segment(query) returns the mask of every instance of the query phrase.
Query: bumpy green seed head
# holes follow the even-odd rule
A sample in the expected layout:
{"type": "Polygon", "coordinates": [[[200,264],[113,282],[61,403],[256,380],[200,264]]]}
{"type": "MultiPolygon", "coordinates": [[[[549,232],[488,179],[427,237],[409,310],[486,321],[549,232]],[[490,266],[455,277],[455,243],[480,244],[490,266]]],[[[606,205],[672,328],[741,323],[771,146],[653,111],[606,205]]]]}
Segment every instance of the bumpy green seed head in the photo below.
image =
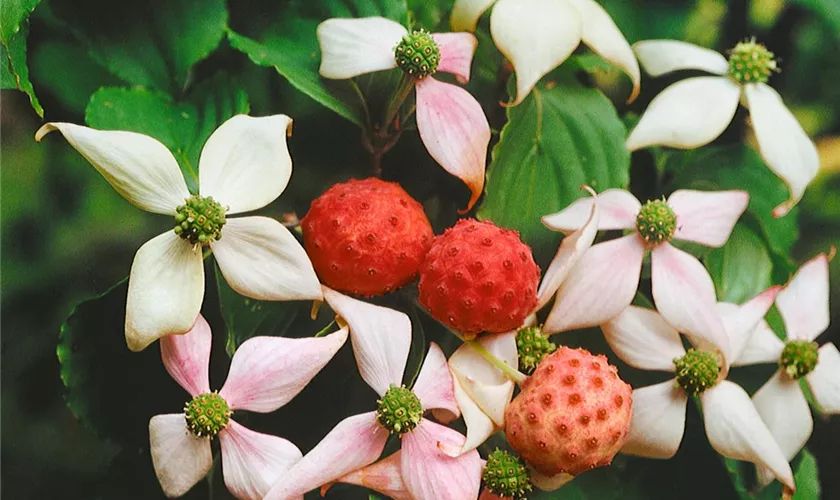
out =
{"type": "Polygon", "coordinates": [[[192,195],[186,199],[184,204],[176,208],[174,232],[182,238],[193,244],[207,244],[214,240],[219,240],[221,236],[221,230],[225,223],[225,208],[211,197],[202,197],[198,195],[192,195]]]}
{"type": "Polygon", "coordinates": [[[508,498],[523,498],[525,494],[532,490],[532,486],[527,469],[520,458],[506,451],[497,449],[488,456],[483,475],[484,486],[497,496],[508,498]]]}
{"type": "Polygon", "coordinates": [[[391,384],[389,389],[381,399],[377,401],[378,406],[377,413],[377,422],[390,432],[401,435],[411,431],[420,423],[423,414],[422,405],[416,395],[409,389],[391,384]]]}
{"type": "Polygon", "coordinates": [[[519,330],[516,335],[516,340],[519,359],[519,369],[529,374],[532,373],[539,363],[548,355],[556,350],[556,345],[548,340],[548,338],[542,334],[539,327],[527,327],[519,330]]]}
{"type": "Polygon", "coordinates": [[[641,208],[636,219],[636,227],[643,239],[650,245],[656,245],[670,241],[676,230],[676,217],[672,209],[664,200],[648,200],[641,208]]]}
{"type": "Polygon", "coordinates": [[[717,382],[718,377],[720,373],[720,367],[716,358],[713,354],[691,348],[685,355],[680,358],[675,358],[673,361],[676,367],[676,380],[678,385],[686,391],[686,393],[692,396],[697,395],[714,386],[717,382]]]}
{"type": "Polygon", "coordinates": [[[813,371],[817,364],[818,360],[818,346],[815,342],[811,342],[802,340],[798,341],[786,341],[780,360],[780,364],[792,379],[797,379],[813,371]]]}
{"type": "Polygon", "coordinates": [[[749,41],[739,43],[730,51],[729,64],[730,68],[729,75],[736,81],[743,84],[748,83],[763,83],[767,82],[771,74],[779,71],[773,53],[768,50],[762,45],[756,43],[754,39],[749,41]]]}
{"type": "Polygon", "coordinates": [[[439,47],[432,37],[430,33],[422,29],[413,31],[409,34],[406,34],[399,43],[394,50],[396,62],[399,68],[409,75],[415,78],[420,79],[435,73],[440,62],[440,51],[439,47]]]}
{"type": "Polygon", "coordinates": [[[196,436],[200,437],[213,438],[221,431],[227,427],[232,413],[226,401],[216,392],[201,394],[195,397],[185,405],[184,410],[187,426],[196,436]]]}

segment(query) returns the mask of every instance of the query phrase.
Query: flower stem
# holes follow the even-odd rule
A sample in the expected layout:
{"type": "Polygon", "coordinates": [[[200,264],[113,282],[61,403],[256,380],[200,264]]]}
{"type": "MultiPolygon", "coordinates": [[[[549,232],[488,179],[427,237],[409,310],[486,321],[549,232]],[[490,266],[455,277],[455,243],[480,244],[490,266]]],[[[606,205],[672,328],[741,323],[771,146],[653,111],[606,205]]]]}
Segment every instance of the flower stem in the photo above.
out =
{"type": "Polygon", "coordinates": [[[464,342],[491,364],[497,368],[508,378],[520,386],[528,377],[506,363],[500,360],[495,356],[481,344],[474,340],[464,340],[464,342]]]}
{"type": "Polygon", "coordinates": [[[404,102],[414,88],[415,86],[415,78],[405,75],[404,75],[400,81],[388,105],[382,126],[385,131],[389,130],[390,126],[404,102]]]}

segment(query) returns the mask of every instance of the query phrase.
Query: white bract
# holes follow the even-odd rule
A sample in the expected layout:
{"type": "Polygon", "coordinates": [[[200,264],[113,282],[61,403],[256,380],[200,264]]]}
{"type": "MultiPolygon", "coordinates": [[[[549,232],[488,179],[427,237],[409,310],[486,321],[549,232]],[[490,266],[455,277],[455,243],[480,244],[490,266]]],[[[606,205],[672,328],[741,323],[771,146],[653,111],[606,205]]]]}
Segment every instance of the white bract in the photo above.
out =
{"type": "Polygon", "coordinates": [[[308,300],[321,298],[320,285],[307,255],[292,234],[275,219],[257,216],[228,219],[224,216],[260,209],[275,200],[286,188],[292,172],[292,163],[285,140],[293,121],[287,116],[252,117],[238,114],[223,123],[207,140],[199,159],[199,195],[191,195],[175,158],[165,146],[152,137],[128,131],[102,131],[67,123],[47,123],[36,133],[36,141],[55,130],[61,132],[70,144],[85,157],[126,200],[143,210],[175,216],[176,230],[169,230],[145,243],[135,255],[129,279],[125,326],[126,341],[131,350],[140,351],[162,336],[184,333],[192,327],[200,310],[204,294],[203,245],[209,245],[228,284],[240,294],[260,300],[308,300]],[[198,214],[196,206],[207,212],[198,214]]]}
{"type": "Polygon", "coordinates": [[[687,149],[700,147],[717,138],[731,122],[740,102],[748,108],[761,155],[769,168],[787,184],[790,191],[789,199],[774,209],[773,214],[778,217],[784,216],[801,198],[807,186],[816,175],[819,168],[819,160],[816,147],[784,104],[779,94],[765,83],[771,74],[777,69],[771,53],[755,42],[738,43],[729,60],[715,51],[679,41],[665,40],[651,40],[635,43],[633,48],[644,69],[654,77],[677,70],[701,70],[717,75],[692,77],[672,84],[653,99],[627,140],[626,145],[631,151],[656,145],[687,149]]]}
{"type": "Polygon", "coordinates": [[[490,19],[490,29],[495,43],[499,49],[512,63],[516,72],[517,94],[513,104],[521,103],[542,77],[564,62],[582,42],[605,59],[618,66],[630,76],[634,87],[630,100],[635,99],[640,89],[640,73],[638,63],[629,44],[606,11],[595,0],[497,0],[456,0],[450,21],[453,30],[474,31],[481,15],[495,2],[490,19]]]}

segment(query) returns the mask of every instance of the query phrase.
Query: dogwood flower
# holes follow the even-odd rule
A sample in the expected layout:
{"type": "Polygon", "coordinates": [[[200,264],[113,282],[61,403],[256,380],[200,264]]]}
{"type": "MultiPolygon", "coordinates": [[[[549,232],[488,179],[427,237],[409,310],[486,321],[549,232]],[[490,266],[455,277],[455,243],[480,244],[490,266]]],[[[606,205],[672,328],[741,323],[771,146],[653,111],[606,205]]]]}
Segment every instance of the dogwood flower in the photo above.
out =
{"type": "Polygon", "coordinates": [[[481,15],[495,2],[490,19],[490,30],[495,43],[499,49],[514,66],[516,73],[517,96],[512,104],[521,103],[541,78],[566,60],[582,41],[602,57],[624,70],[632,80],[634,88],[629,101],[633,101],[640,91],[640,73],[638,63],[629,44],[606,11],[595,0],[497,0],[456,0],[450,21],[453,31],[474,31],[481,15]]]}
{"type": "Polygon", "coordinates": [[[720,314],[729,340],[726,346],[708,344],[708,335],[701,337],[687,336],[696,347],[685,351],[679,333],[664,311],[660,313],[631,305],[614,319],[601,326],[608,344],[620,358],[635,368],[675,373],[675,377],[668,381],[634,390],[631,426],[623,452],[653,458],[670,458],[677,452],[684,433],[686,406],[690,396],[699,396],[708,440],[714,449],[724,456],[761,465],[771,470],[774,476],[792,491],[795,487],[792,472],[784,454],[763,422],[749,396],[741,387],[726,379],[732,359],[738,358],[749,337],[771,306],[779,287],[773,287],[740,306],[722,304],[712,314],[720,314]]]}
{"type": "MultiPolygon", "coordinates": [[[[780,446],[787,460],[791,460],[806,443],[813,429],[813,422],[807,401],[798,380],[804,377],[816,402],[828,414],[840,414],[840,353],[835,345],[829,342],[818,348],[814,341],[829,326],[829,290],[828,257],[822,253],[803,265],[776,298],[776,305],[786,326],[787,338],[784,342],[777,337],[765,322],[758,326],[741,355],[733,364],[740,365],[773,362],[779,362],[779,369],[753,396],[753,401],[762,419],[780,446]]],[[[758,468],[759,483],[764,486],[772,480],[772,475],[763,467],[758,468]]]]}
{"type": "Polygon", "coordinates": [[[460,84],[469,81],[472,58],[477,46],[477,39],[470,33],[431,33],[421,30],[409,32],[397,22],[381,17],[370,17],[358,19],[329,19],[318,25],[317,34],[322,54],[320,73],[326,79],[348,79],[367,73],[400,67],[416,91],[416,123],[422,141],[430,154],[446,171],[462,180],[472,192],[467,209],[471,208],[483,191],[485,166],[488,146],[491,135],[488,122],[480,105],[470,93],[460,87],[437,80],[431,76],[438,71],[454,74],[460,84]]]}
{"type": "Polygon", "coordinates": [[[291,175],[292,165],[285,139],[293,121],[284,114],[258,118],[238,114],[223,123],[208,139],[200,155],[198,179],[201,194],[191,195],[174,156],[163,144],[146,135],[125,131],[102,131],[67,123],[47,123],[35,134],[38,141],[56,129],[79,151],[126,200],[145,211],[175,216],[174,228],[148,241],[136,253],[130,273],[126,310],[125,335],[129,349],[138,352],[162,336],[184,333],[191,328],[200,310],[204,294],[204,270],[202,248],[209,245],[228,284],[240,294],[260,300],[305,300],[321,298],[319,283],[306,253],[291,233],[275,219],[257,216],[230,219],[226,216],[260,208],[273,201],[284,191],[291,175]]]}
{"type": "MultiPolygon", "coordinates": [[[[642,205],[629,191],[610,189],[598,195],[597,202],[600,212],[598,230],[633,230],[629,235],[594,245],[584,254],[557,291],[557,297],[543,328],[545,332],[552,333],[600,325],[614,318],[630,304],[638,288],[645,250],[651,250],[651,276],[653,297],[659,311],[678,330],[696,337],[705,337],[712,343],[726,347],[727,340],[723,327],[714,311],[715,299],[714,285],[707,271],[696,258],[669,243],[672,238],[699,243],[711,247],[720,247],[726,242],[737,220],[746,208],[749,195],[742,191],[705,192],[689,190],[677,190],[666,200],[652,200],[642,205]]],[[[542,217],[543,223],[552,230],[567,232],[579,229],[594,200],[586,198],[578,200],[560,212],[542,217]]]]}
{"type": "Polygon", "coordinates": [[[464,435],[423,417],[426,410],[437,410],[435,414],[450,420],[460,415],[444,353],[432,342],[414,386],[410,389],[401,384],[411,342],[411,323],[404,313],[356,300],[324,287],[324,299],[348,327],[359,371],[363,379],[380,397],[377,410],[345,418],[279,480],[265,496],[266,500],[296,498],[308,491],[330,483],[373,462],[380,456],[390,433],[396,433],[401,439],[400,465],[402,482],[413,498],[426,498],[459,500],[478,497],[481,473],[481,460],[476,451],[453,457],[466,441],[464,435]]]}
{"type": "Polygon", "coordinates": [[[185,334],[168,336],[161,339],[161,353],[165,369],[193,398],[186,403],[183,413],[153,416],[149,422],[150,450],[156,475],[166,496],[171,498],[183,495],[208,473],[213,463],[210,440],[218,435],[220,441],[224,480],[227,487],[237,499],[260,500],[274,482],[303,456],[298,448],[285,439],[252,431],[231,419],[232,412],[240,410],[268,413],[282,407],[299,393],[326,364],[346,341],[348,334],[346,328],[321,338],[292,339],[276,337],[254,337],[242,343],[233,356],[228,377],[220,391],[210,392],[208,375],[211,346],[211,330],[204,318],[199,314],[192,329],[185,334]]]}
{"type": "Polygon", "coordinates": [[[625,143],[631,151],[655,145],[687,149],[703,146],[718,137],[733,119],[740,101],[748,108],[761,155],[769,168],[787,184],[790,191],[790,198],[775,208],[772,214],[777,217],[784,216],[801,198],[807,186],[816,175],[819,168],[819,160],[816,147],[784,104],[779,94],[766,83],[772,73],[779,71],[773,56],[764,46],[751,41],[739,43],[732,51],[728,60],[715,51],[679,41],[665,40],[653,40],[635,43],[634,49],[644,69],[653,76],[686,69],[702,70],[717,75],[692,77],[671,85],[653,99],[625,143]]]}

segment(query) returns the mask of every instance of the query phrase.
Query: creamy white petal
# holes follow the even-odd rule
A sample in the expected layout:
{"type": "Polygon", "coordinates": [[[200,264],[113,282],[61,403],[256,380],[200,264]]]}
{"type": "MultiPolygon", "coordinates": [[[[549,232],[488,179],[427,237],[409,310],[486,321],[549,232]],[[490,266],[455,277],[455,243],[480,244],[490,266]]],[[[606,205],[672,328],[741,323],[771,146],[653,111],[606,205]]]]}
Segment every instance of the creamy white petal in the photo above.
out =
{"type": "Polygon", "coordinates": [[[193,325],[200,310],[204,294],[204,273],[201,249],[190,244],[170,230],[148,241],[136,252],[129,277],[125,324],[126,343],[131,351],[140,351],[162,336],[187,332],[193,325]]]}
{"type": "MultiPolygon", "coordinates": [[[[463,389],[460,384],[457,377],[454,377],[454,381],[455,397],[458,403],[467,428],[467,436],[464,444],[460,451],[462,453],[472,450],[479,446],[483,443],[499,428],[463,389]]],[[[511,385],[511,393],[513,388],[511,385]]]]}
{"type": "Polygon", "coordinates": [[[744,89],[752,123],[759,146],[759,152],[770,169],[786,183],[790,191],[790,199],[775,208],[772,214],[777,217],[784,216],[801,199],[807,186],[815,177],[819,169],[819,158],[815,144],[807,135],[797,120],[784,104],[780,95],[768,85],[762,83],[745,85],[744,89]]]}
{"type": "Polygon", "coordinates": [[[655,77],[674,71],[691,69],[704,71],[718,75],[726,75],[729,70],[729,64],[726,58],[718,52],[682,41],[672,40],[644,40],[632,45],[639,62],[647,73],[655,77]]]}
{"type": "Polygon", "coordinates": [[[395,21],[381,17],[368,17],[355,19],[341,18],[329,19],[318,25],[317,34],[321,51],[321,62],[319,71],[322,77],[332,79],[348,79],[362,74],[395,68],[396,64],[394,49],[406,32],[405,28],[395,21]]]}
{"type": "Polygon", "coordinates": [[[816,367],[806,378],[814,398],[824,412],[831,414],[840,414],[840,353],[834,343],[826,343],[819,350],[819,359],[816,367]]]}
{"type": "Polygon", "coordinates": [[[813,422],[809,406],[797,380],[793,380],[780,369],[753,395],[752,400],[762,420],[775,439],[787,460],[791,460],[805,444],[813,431],[813,422]]]}
{"type": "Polygon", "coordinates": [[[471,32],[475,31],[478,21],[483,14],[496,0],[456,0],[452,8],[450,20],[450,26],[453,31],[467,31],[471,32]]]}
{"type": "Polygon", "coordinates": [[[210,441],[206,439],[197,437],[186,428],[185,414],[168,414],[153,416],[149,422],[150,452],[155,473],[163,490],[167,497],[174,498],[185,494],[210,471],[213,463],[210,441]]]}
{"type": "MultiPolygon", "coordinates": [[[[639,200],[628,191],[621,189],[609,189],[597,194],[598,216],[597,230],[631,229],[635,227],[637,215],[641,207],[639,200]]],[[[591,197],[585,197],[577,200],[559,212],[541,217],[543,224],[550,229],[568,234],[583,227],[591,216],[591,208],[597,198],[591,197]]]]}
{"type": "Polygon", "coordinates": [[[729,340],[729,351],[726,356],[730,361],[739,359],[750,340],[763,321],[764,316],[773,304],[775,298],[781,287],[775,286],[762,292],[740,306],[729,303],[716,303],[716,310],[720,317],[729,340]]]}
{"type": "Polygon", "coordinates": [[[490,27],[492,36],[496,45],[502,53],[514,66],[516,73],[517,96],[512,104],[519,104],[528,94],[543,76],[566,60],[579,44],[581,40],[581,20],[578,11],[566,1],[548,0],[499,0],[494,7],[490,19],[490,27]]]}
{"type": "MultiPolygon", "coordinates": [[[[449,365],[454,376],[459,383],[459,387],[472,401],[479,408],[500,428],[504,423],[504,411],[512,396],[514,385],[500,370],[489,363],[482,357],[469,345],[463,343],[450,358],[449,365]]],[[[516,369],[518,365],[518,356],[515,338],[515,331],[501,334],[485,335],[479,338],[478,342],[501,361],[516,369]]]]}
{"type": "Polygon", "coordinates": [[[633,390],[633,411],[630,430],[626,442],[621,451],[630,454],[654,458],[670,458],[678,451],[684,432],[686,413],[687,397],[684,391],[676,385],[673,379],[658,384],[633,390]]]}
{"type": "Polygon", "coordinates": [[[618,356],[630,365],[640,369],[649,370],[675,371],[674,359],[682,357],[685,353],[679,333],[661,317],[659,313],[653,310],[631,305],[615,318],[602,325],[601,328],[609,345],[618,356]]]}
{"type": "Polygon", "coordinates": [[[120,195],[133,204],[141,209],[160,214],[175,214],[175,210],[190,194],[177,162],[171,152],[157,140],[142,134],[125,131],[102,131],[67,123],[47,123],[38,130],[35,137],[38,142],[47,134],[55,130],[60,131],[71,145],[96,168],[120,195]]]}
{"type": "Polygon", "coordinates": [[[792,279],[777,296],[776,301],[777,307],[784,321],[788,338],[794,340],[814,340],[828,328],[830,320],[829,305],[829,278],[828,259],[825,254],[820,254],[804,264],[799,268],[792,279]]]}
{"type": "Polygon", "coordinates": [[[766,321],[761,321],[752,334],[738,356],[732,363],[733,366],[745,366],[763,363],[777,363],[784,348],[784,344],[772,330],[766,321]]]}
{"type": "Polygon", "coordinates": [[[791,489],[795,490],[793,474],[786,458],[773,436],[763,422],[747,393],[739,386],[724,379],[714,387],[705,391],[701,395],[703,414],[707,436],[712,447],[724,456],[738,460],[748,461],[765,467],[773,471],[774,476],[791,489]]]}
{"type": "MultiPolygon", "coordinates": [[[[574,479],[575,476],[564,473],[560,473],[555,475],[549,476],[541,473],[530,466],[528,466],[529,474],[532,484],[541,490],[546,491],[553,491],[558,489],[574,479]]],[[[497,497],[491,499],[496,500],[499,498],[497,497]]]]}
{"type": "Polygon", "coordinates": [[[626,39],[607,12],[594,0],[566,0],[578,9],[582,23],[582,41],[600,56],[624,70],[631,79],[633,86],[633,91],[628,101],[632,101],[638,96],[640,89],[640,74],[639,65],[633,50],[626,39]]]}
{"type": "Polygon", "coordinates": [[[741,92],[740,87],[728,78],[703,76],[685,79],[669,86],[652,100],[626,142],[626,147],[632,151],[651,146],[659,145],[685,149],[691,149],[705,145],[718,137],[726,128],[732,120],[737,108],[741,92]]]}
{"type": "Polygon", "coordinates": [[[284,114],[264,117],[252,117],[245,115],[237,115],[224,122],[208,139],[201,153],[199,163],[199,187],[201,196],[211,196],[232,214],[259,209],[275,200],[286,188],[292,172],[292,163],[286,140],[291,131],[292,119],[284,114]]]}
{"type": "Polygon", "coordinates": [[[243,295],[260,300],[316,300],[322,297],[320,285],[309,258],[300,244],[287,228],[274,219],[260,216],[252,216],[239,218],[229,219],[222,230],[222,239],[210,243],[214,256],[224,277],[231,288],[243,295]]]}

